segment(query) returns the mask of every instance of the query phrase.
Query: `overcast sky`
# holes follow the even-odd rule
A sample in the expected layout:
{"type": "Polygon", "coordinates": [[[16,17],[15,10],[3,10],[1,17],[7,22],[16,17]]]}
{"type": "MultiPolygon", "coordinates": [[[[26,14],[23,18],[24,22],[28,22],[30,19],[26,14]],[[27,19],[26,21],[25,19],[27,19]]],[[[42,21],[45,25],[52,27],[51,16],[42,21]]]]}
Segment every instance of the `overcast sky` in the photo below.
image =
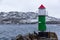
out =
{"type": "Polygon", "coordinates": [[[58,18],[60,18],[60,0],[0,0],[0,11],[6,12],[11,11],[20,11],[18,12],[22,11],[20,12],[26,12],[30,11],[37,12],[38,11],[38,7],[42,4],[45,6],[47,11],[48,11],[48,15],[58,18]]]}

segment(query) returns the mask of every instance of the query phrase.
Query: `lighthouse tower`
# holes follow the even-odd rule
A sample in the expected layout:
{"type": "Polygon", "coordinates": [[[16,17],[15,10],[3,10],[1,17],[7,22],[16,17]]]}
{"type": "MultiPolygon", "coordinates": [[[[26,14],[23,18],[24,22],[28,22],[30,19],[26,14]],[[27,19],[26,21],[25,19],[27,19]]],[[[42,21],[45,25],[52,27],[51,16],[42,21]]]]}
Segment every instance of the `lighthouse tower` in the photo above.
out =
{"type": "Polygon", "coordinates": [[[46,14],[46,9],[42,4],[38,9],[38,30],[42,32],[46,31],[46,20],[45,22],[46,18],[45,20],[46,14]]]}

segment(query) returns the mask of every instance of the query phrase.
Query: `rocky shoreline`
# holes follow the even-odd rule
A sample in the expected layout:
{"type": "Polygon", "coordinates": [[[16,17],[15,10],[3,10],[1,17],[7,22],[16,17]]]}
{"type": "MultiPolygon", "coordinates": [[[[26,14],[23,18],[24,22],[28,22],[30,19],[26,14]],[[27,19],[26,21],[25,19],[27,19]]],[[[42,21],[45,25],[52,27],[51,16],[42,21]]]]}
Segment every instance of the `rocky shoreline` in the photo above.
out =
{"type": "Polygon", "coordinates": [[[35,32],[32,34],[28,33],[30,34],[24,36],[20,35],[20,34],[16,36],[16,40],[58,40],[57,35],[55,33],[51,32],[48,33],[48,38],[44,37],[37,36],[39,35],[35,32]]]}

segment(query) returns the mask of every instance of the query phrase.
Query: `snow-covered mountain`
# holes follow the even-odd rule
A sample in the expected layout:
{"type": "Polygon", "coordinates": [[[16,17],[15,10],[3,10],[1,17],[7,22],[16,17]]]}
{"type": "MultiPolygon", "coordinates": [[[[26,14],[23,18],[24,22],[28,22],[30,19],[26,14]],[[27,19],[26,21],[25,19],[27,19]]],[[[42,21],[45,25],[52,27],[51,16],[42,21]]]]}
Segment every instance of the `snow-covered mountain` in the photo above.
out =
{"type": "MultiPolygon", "coordinates": [[[[32,12],[22,12],[13,11],[9,12],[0,12],[0,23],[37,23],[38,21],[38,13],[32,12]]],[[[60,21],[60,19],[46,15],[46,21],[60,21]]]]}

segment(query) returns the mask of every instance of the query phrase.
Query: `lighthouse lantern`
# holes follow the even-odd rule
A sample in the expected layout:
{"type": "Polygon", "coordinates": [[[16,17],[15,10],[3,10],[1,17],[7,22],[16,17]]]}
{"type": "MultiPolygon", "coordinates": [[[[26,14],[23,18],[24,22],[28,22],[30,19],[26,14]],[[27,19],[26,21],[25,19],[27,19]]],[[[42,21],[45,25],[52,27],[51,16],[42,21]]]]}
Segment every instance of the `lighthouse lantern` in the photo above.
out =
{"type": "Polygon", "coordinates": [[[39,10],[38,11],[38,15],[46,15],[46,8],[42,5],[38,8],[39,10]]]}

